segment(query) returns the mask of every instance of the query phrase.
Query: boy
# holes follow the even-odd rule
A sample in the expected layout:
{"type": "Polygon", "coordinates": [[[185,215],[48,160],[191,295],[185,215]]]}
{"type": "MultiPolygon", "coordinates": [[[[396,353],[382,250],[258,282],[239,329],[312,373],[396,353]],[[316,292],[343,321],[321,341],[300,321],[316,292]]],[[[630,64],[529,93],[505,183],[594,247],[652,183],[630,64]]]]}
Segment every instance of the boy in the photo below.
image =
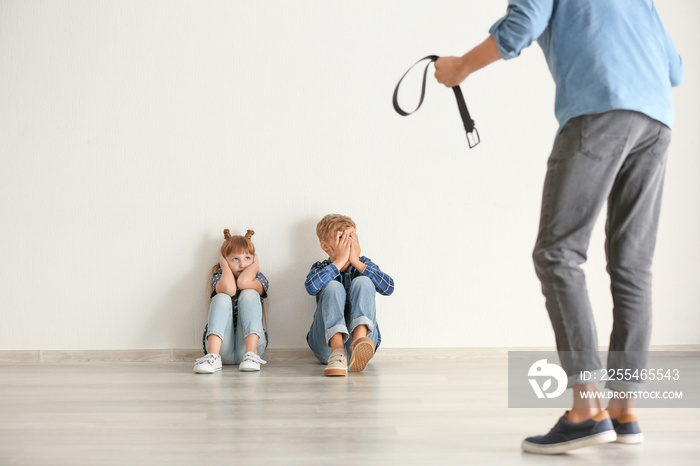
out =
{"type": "Polygon", "coordinates": [[[362,371],[373,356],[381,341],[381,337],[376,319],[375,292],[387,296],[393,294],[394,280],[369,259],[360,255],[361,250],[355,224],[351,218],[343,215],[328,214],[316,226],[321,248],[330,258],[313,264],[305,282],[306,291],[316,298],[317,306],[313,322],[307,336],[307,342],[319,361],[327,365],[324,371],[325,376],[345,376],[348,370],[347,351],[350,355],[349,370],[362,371]]]}

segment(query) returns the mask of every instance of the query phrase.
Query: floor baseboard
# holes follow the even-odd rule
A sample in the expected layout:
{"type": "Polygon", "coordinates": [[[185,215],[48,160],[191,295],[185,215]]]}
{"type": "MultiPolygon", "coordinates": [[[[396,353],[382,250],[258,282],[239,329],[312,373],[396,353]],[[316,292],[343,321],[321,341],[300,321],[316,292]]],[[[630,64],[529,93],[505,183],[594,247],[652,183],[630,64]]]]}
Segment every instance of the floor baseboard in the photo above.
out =
{"type": "MultiPolygon", "coordinates": [[[[131,350],[10,350],[0,351],[0,364],[36,363],[55,364],[96,362],[110,363],[139,362],[148,363],[159,362],[191,362],[202,355],[202,349],[137,349],[131,350]]],[[[508,351],[556,351],[553,347],[472,348],[468,347],[452,348],[382,348],[377,353],[377,357],[401,360],[452,359],[456,360],[465,359],[497,357],[507,357],[508,351]]],[[[315,360],[314,356],[308,348],[269,348],[264,356],[267,361],[292,361],[315,360]]],[[[650,347],[650,351],[700,351],[700,345],[659,345],[650,347]]],[[[600,350],[605,351],[607,347],[600,350]]]]}

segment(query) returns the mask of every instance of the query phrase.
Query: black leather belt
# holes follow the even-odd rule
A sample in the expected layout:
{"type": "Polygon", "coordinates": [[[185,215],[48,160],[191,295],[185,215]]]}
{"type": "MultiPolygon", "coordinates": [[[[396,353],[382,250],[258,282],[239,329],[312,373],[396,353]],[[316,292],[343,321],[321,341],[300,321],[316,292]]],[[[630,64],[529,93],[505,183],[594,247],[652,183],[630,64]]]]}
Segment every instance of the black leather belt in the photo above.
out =
{"type": "MultiPolygon", "coordinates": [[[[428,69],[430,64],[436,61],[439,57],[435,55],[429,55],[419,60],[413,65],[408,70],[402,77],[396,87],[393,96],[393,106],[397,113],[403,116],[407,116],[416,112],[422,104],[424,99],[427,74],[428,69]],[[416,108],[411,112],[407,112],[400,108],[397,98],[400,85],[405,77],[416,65],[425,60],[429,60],[424,70],[423,77],[420,100],[416,108]]],[[[471,118],[469,113],[460,87],[456,86],[451,88],[454,93],[466,133],[467,140],[470,148],[472,148],[479,144],[480,138],[474,122],[471,118]]]]}

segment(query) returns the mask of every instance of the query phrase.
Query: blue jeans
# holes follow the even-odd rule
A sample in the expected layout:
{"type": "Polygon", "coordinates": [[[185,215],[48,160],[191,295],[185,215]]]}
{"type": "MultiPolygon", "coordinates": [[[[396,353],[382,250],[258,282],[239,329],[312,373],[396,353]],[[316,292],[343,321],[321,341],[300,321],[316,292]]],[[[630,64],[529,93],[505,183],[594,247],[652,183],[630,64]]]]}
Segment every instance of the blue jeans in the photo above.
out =
{"type": "Polygon", "coordinates": [[[317,296],[317,306],[313,322],[307,336],[307,343],[320,362],[326,364],[331,353],[330,342],[331,337],[337,333],[342,333],[347,352],[349,347],[352,342],[352,333],[358,325],[366,325],[368,329],[368,337],[374,342],[375,348],[379,346],[381,336],[377,325],[376,316],[375,296],[376,292],[374,285],[369,277],[358,277],[351,281],[349,300],[344,285],[337,281],[332,281],[321,290],[317,296]]]}
{"type": "MultiPolygon", "coordinates": [[[[606,243],[607,268],[611,281],[614,322],[609,344],[608,369],[645,369],[651,332],[651,268],[657,234],[667,154],[671,136],[670,128],[642,114],[630,111],[611,111],[605,113],[578,117],[569,121],[557,137],[549,160],[544,186],[539,233],[533,256],[537,274],[541,282],[562,365],[569,378],[569,386],[584,383],[580,378],[580,371],[596,371],[602,369],[598,354],[597,330],[587,292],[584,273],[580,266],[585,262],[592,230],[602,208],[607,201],[606,243]]],[[[624,391],[639,389],[635,383],[615,381],[607,384],[608,388],[624,391]]]]}
{"type": "Polygon", "coordinates": [[[208,336],[213,334],[221,338],[222,342],[220,353],[223,364],[240,364],[246,352],[245,337],[252,334],[257,334],[259,338],[257,349],[259,355],[262,356],[267,346],[267,341],[262,322],[262,305],[260,296],[255,290],[247,289],[241,291],[238,298],[238,324],[234,326],[233,318],[232,297],[223,293],[219,293],[212,298],[209,311],[208,321],[204,337],[204,348],[208,353],[208,336]]]}

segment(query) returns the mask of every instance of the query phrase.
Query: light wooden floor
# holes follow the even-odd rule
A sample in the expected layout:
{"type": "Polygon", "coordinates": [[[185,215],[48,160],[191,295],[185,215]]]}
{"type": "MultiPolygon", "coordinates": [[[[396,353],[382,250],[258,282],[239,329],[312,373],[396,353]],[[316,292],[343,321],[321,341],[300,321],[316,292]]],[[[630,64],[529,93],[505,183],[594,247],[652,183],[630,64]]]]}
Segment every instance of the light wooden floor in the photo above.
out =
{"type": "Polygon", "coordinates": [[[260,373],[241,373],[233,365],[214,375],[193,375],[191,362],[32,364],[0,364],[0,465],[197,465],[201,464],[272,465],[392,465],[533,464],[700,465],[700,410],[649,409],[639,412],[647,442],[636,446],[609,444],[554,457],[521,454],[520,443],[525,436],[548,432],[562,410],[507,409],[507,358],[503,355],[477,355],[469,357],[411,360],[396,350],[380,352],[363,373],[352,373],[346,378],[323,378],[323,367],[307,357],[288,360],[273,358],[260,373]]]}

